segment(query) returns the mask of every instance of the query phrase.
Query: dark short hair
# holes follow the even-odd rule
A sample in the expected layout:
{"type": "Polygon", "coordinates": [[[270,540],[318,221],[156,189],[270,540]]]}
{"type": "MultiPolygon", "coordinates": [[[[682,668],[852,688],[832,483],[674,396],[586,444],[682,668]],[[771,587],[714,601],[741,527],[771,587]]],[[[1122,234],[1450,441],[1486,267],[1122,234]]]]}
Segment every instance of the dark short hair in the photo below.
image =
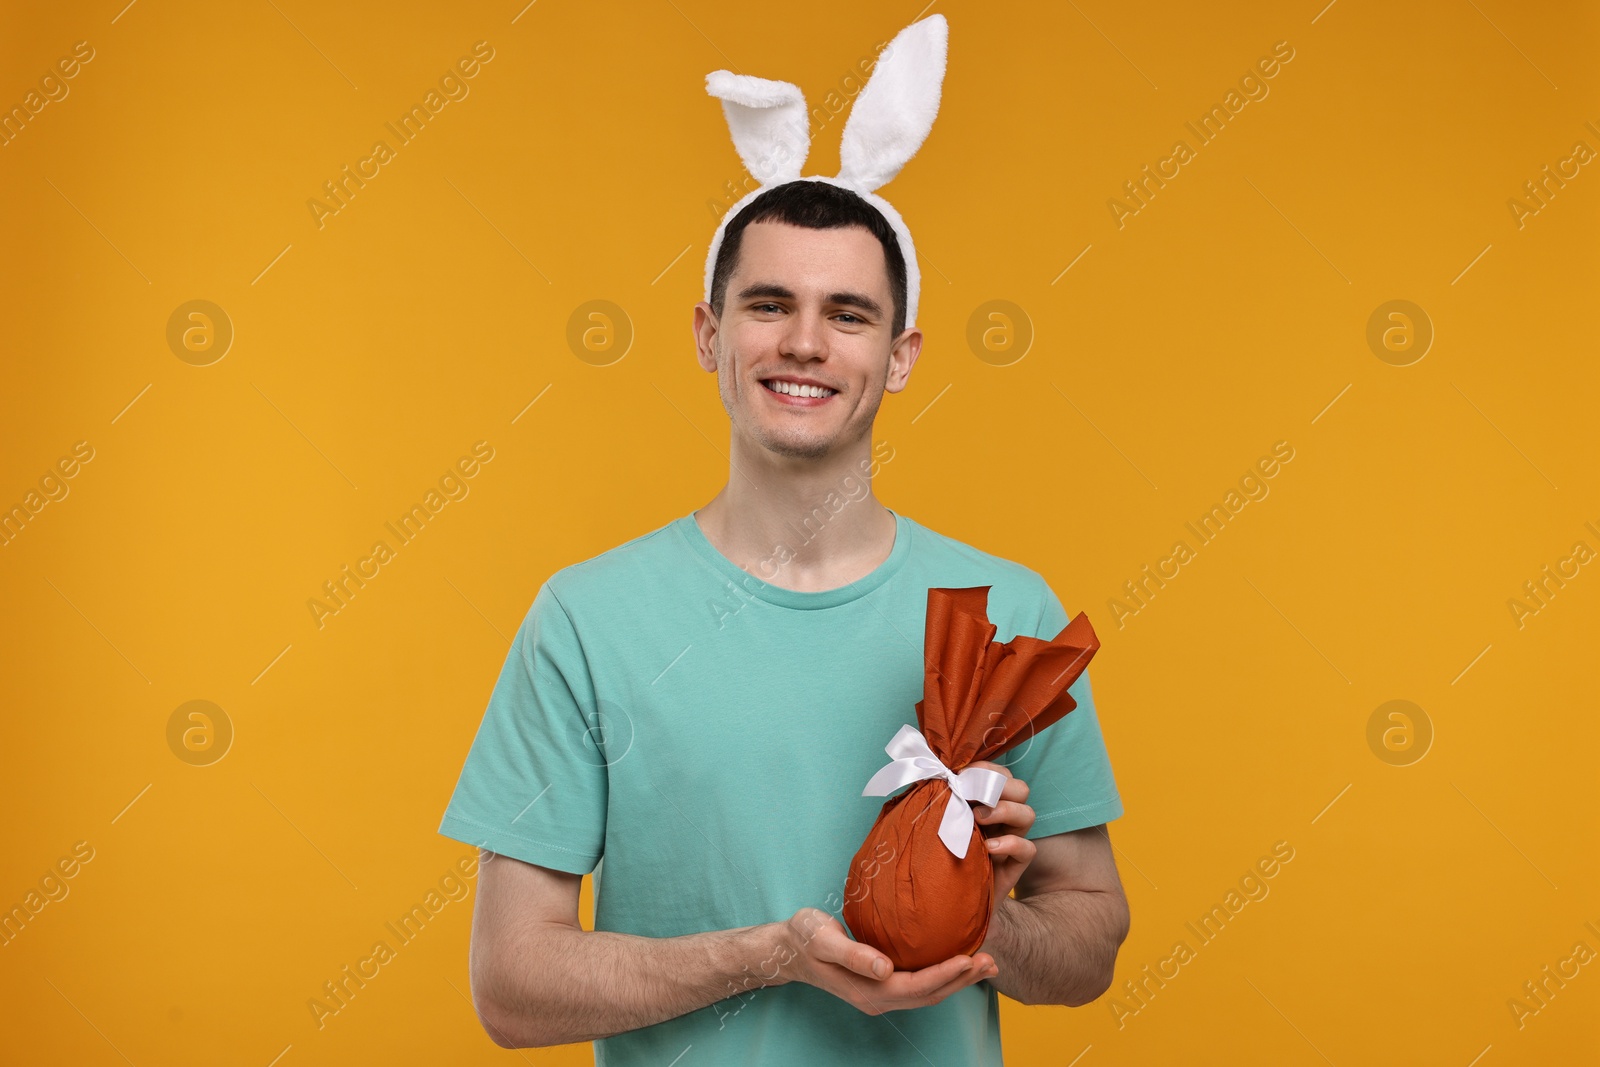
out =
{"type": "Polygon", "coordinates": [[[891,337],[897,337],[906,327],[907,270],[897,237],[882,213],[854,192],[826,182],[801,179],[781,184],[755,197],[726,226],[713,271],[710,304],[720,319],[723,311],[728,283],[737,265],[744,228],[756,222],[775,221],[818,230],[858,226],[870,231],[883,246],[894,309],[891,337]]]}

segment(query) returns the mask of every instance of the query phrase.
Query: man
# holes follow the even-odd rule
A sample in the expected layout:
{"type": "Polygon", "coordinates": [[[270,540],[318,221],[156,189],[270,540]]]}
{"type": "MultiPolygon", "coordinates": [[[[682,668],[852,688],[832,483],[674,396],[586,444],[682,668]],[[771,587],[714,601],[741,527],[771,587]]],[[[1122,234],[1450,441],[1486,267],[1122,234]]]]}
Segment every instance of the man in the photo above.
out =
{"type": "Polygon", "coordinates": [[[995,864],[996,905],[982,950],[912,972],[893,972],[884,954],[852,939],[838,919],[846,870],[883,802],[860,793],[923,692],[922,640],[928,588],[986,585],[997,639],[1056,636],[1068,616],[1036,572],[945,537],[878,503],[868,480],[879,464],[870,433],[884,393],[903,391],[921,348],[921,331],[905,327],[906,265],[884,215],[852,191],[801,179],[760,194],[727,224],[708,301],[693,309],[699,365],[715,375],[730,421],[730,480],[706,506],[589,560],[558,570],[540,589],[512,645],[440,831],[484,849],[471,942],[472,995],[484,1027],[499,1045],[515,1048],[594,1040],[600,1064],[999,1064],[998,991],[1026,1003],[1086,1004],[1107,989],[1129,911],[1103,823],[1123,814],[1085,674],[1070,689],[1078,708],[991,767],[1011,776],[997,805],[975,809],[995,864]],[[580,876],[595,871],[596,929],[579,926],[580,876]]]}

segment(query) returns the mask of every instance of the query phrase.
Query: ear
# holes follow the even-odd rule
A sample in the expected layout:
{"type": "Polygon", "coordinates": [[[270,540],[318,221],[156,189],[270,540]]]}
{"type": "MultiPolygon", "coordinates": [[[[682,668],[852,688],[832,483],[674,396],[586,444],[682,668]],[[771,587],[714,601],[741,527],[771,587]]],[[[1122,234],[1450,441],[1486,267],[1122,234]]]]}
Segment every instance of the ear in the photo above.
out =
{"type": "Polygon", "coordinates": [[[913,368],[919,356],[923,338],[922,331],[909,327],[902,335],[898,343],[891,347],[889,367],[886,379],[885,391],[891,393],[899,393],[906,387],[913,368]]]}
{"type": "Polygon", "coordinates": [[[943,14],[936,14],[901,30],[881,54],[867,84],[855,100],[842,135],[840,179],[870,192],[891,181],[923,144],[937,115],[947,58],[948,26],[943,14]]]}
{"type": "Polygon", "coordinates": [[[793,84],[718,70],[706,76],[707,93],[722,100],[724,112],[736,149],[750,174],[763,186],[778,184],[798,178],[810,147],[809,115],[801,90],[793,84]]]}

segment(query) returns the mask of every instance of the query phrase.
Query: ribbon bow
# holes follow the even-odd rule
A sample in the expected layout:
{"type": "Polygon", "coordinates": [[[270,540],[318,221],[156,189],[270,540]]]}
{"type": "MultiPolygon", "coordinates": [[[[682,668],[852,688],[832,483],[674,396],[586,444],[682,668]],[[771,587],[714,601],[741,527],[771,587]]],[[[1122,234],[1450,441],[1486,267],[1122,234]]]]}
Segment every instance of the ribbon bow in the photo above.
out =
{"type": "Polygon", "coordinates": [[[964,859],[969,846],[975,820],[968,802],[994,806],[1000,798],[1006,779],[1004,774],[983,768],[970,767],[956,774],[933,753],[917,727],[905,724],[901,728],[884,749],[894,760],[878,770],[870,779],[863,791],[862,796],[885,796],[904,785],[934,777],[944,778],[951,791],[939,828],[939,837],[957,859],[964,859]]]}

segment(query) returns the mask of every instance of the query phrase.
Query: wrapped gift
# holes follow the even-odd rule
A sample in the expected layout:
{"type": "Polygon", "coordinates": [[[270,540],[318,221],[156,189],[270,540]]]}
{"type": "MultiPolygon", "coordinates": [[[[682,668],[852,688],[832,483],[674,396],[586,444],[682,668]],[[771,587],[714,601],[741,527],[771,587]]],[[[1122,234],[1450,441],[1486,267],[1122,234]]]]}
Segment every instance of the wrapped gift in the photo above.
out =
{"type": "Polygon", "coordinates": [[[929,589],[925,631],[924,696],[915,706],[918,726],[904,725],[885,748],[892,761],[872,776],[862,795],[883,797],[909,784],[910,788],[885,802],[847,872],[842,918],[856,939],[883,951],[899,970],[917,970],[961,954],[974,955],[985,941],[993,908],[993,864],[970,804],[996,804],[1007,776],[969,765],[1026,744],[1077,706],[1067,690],[1086,668],[1100,643],[1082,612],[1049,641],[1022,634],[1003,644],[993,641],[998,628],[987,619],[988,587],[929,589]]]}

